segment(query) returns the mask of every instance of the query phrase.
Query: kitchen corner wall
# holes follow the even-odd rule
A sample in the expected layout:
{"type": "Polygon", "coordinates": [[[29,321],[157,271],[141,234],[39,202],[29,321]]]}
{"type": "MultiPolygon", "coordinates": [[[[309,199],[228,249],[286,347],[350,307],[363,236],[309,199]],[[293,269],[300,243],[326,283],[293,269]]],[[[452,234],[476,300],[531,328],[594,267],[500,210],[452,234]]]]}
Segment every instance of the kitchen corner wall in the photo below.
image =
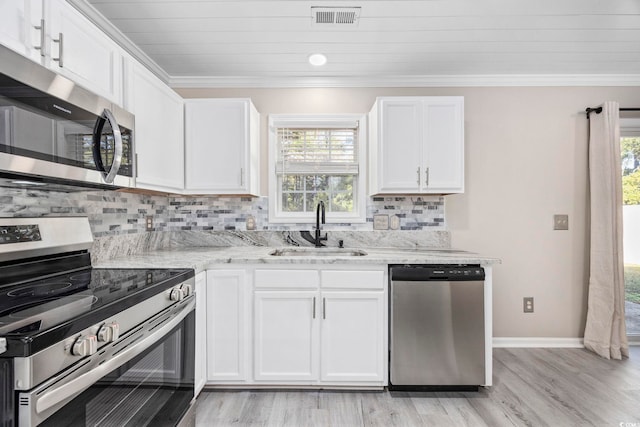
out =
{"type": "Polygon", "coordinates": [[[452,247],[501,258],[503,264],[494,266],[493,285],[494,337],[579,337],[583,335],[587,304],[588,260],[587,198],[588,190],[587,159],[587,123],[584,108],[596,106],[607,100],[619,100],[621,107],[640,107],[640,87],[440,87],[436,88],[248,88],[210,89],[184,88],[176,90],[185,98],[226,97],[250,97],[262,116],[262,194],[266,194],[267,148],[267,120],[269,114],[304,113],[364,113],[369,111],[377,96],[465,96],[465,194],[445,196],[447,229],[451,232],[452,247]],[[553,231],[553,214],[569,214],[569,231],[553,231]],[[523,297],[535,297],[535,313],[522,313],[523,297]]]}

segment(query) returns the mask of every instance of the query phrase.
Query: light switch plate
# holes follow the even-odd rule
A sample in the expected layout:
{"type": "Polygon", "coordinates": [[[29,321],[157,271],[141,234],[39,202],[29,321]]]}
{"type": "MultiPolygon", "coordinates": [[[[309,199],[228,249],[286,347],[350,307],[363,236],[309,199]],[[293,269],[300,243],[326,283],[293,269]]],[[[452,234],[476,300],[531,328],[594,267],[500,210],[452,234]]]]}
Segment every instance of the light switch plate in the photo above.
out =
{"type": "Polygon", "coordinates": [[[388,230],[389,228],[389,217],[388,215],[380,214],[376,214],[378,215],[373,215],[373,229],[376,230],[388,230]]]}
{"type": "Polygon", "coordinates": [[[569,228],[568,219],[568,215],[564,214],[558,214],[554,215],[554,230],[568,230],[569,228]]]}

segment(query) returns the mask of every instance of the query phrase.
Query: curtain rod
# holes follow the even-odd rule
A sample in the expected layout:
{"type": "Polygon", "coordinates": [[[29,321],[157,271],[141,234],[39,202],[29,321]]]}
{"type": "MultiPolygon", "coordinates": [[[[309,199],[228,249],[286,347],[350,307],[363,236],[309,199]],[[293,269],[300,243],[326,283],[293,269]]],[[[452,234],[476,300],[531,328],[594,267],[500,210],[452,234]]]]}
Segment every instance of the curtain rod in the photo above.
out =
{"type": "MultiPolygon", "coordinates": [[[[589,107],[585,110],[588,120],[590,117],[590,113],[594,113],[599,114],[602,112],[602,107],[598,107],[594,108],[589,107]]],[[[640,111],[640,108],[620,108],[619,111],[640,111]]]]}

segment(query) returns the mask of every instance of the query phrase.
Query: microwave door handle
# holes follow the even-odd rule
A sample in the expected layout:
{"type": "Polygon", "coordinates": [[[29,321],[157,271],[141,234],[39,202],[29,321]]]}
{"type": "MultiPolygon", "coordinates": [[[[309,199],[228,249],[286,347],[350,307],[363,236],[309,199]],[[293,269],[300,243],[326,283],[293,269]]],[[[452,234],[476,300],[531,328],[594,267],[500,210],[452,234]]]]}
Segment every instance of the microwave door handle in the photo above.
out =
{"type": "Polygon", "coordinates": [[[94,129],[93,142],[93,155],[95,164],[97,169],[102,172],[103,178],[106,183],[112,183],[114,180],[118,172],[121,165],[123,149],[122,138],[120,129],[114,116],[109,109],[104,109],[102,116],[98,118],[94,129]],[[112,129],[115,146],[114,157],[109,171],[107,172],[102,160],[102,154],[100,148],[102,130],[104,126],[105,120],[108,121],[112,129]]]}
{"type": "Polygon", "coordinates": [[[195,306],[195,299],[192,299],[189,303],[184,305],[180,311],[176,313],[172,319],[161,327],[155,330],[140,342],[128,348],[109,360],[93,368],[87,372],[57,387],[52,387],[39,397],[33,392],[36,398],[35,409],[36,413],[41,413],[60,404],[68,399],[75,397],[81,393],[107,374],[140,354],[157,342],[166,334],[176,327],[192,311],[195,306]]]}
{"type": "Polygon", "coordinates": [[[113,114],[109,109],[104,109],[103,115],[109,122],[112,129],[115,145],[115,151],[113,161],[111,167],[109,171],[104,178],[105,182],[109,183],[113,182],[120,168],[122,159],[123,149],[122,137],[119,126],[113,114]]]}

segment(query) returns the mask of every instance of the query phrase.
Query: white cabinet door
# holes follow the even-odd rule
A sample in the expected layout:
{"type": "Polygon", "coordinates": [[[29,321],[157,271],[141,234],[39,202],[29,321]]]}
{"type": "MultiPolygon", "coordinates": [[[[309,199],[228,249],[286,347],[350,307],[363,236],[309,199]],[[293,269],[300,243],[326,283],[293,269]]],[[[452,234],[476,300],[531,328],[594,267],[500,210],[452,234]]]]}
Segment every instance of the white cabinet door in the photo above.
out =
{"type": "Polygon", "coordinates": [[[322,292],[321,357],[320,361],[321,369],[321,381],[330,383],[369,381],[382,383],[384,379],[384,333],[386,329],[384,323],[384,300],[382,292],[359,292],[322,292]]]}
{"type": "Polygon", "coordinates": [[[131,58],[127,58],[126,63],[125,108],[133,113],[136,119],[134,140],[137,156],[136,187],[161,191],[180,192],[184,189],[184,103],[181,97],[143,66],[131,58]]]}
{"type": "Polygon", "coordinates": [[[425,172],[423,187],[427,192],[448,193],[459,193],[464,191],[464,144],[463,97],[427,97],[424,99],[425,141],[423,156],[425,172]]]}
{"type": "Polygon", "coordinates": [[[378,99],[370,113],[372,152],[370,156],[371,165],[370,194],[440,194],[464,192],[464,104],[463,97],[384,97],[378,99]]]}
{"type": "Polygon", "coordinates": [[[255,312],[254,327],[254,377],[256,381],[287,382],[293,384],[302,382],[307,383],[318,379],[319,334],[318,303],[317,292],[309,291],[256,291],[254,297],[254,308],[255,312]]]}
{"type": "Polygon", "coordinates": [[[47,28],[49,52],[45,65],[90,90],[120,105],[122,104],[121,85],[122,66],[121,61],[121,51],[117,44],[64,0],[46,0],[45,5],[45,19],[47,28]]]}
{"type": "Polygon", "coordinates": [[[41,62],[41,51],[44,56],[44,52],[40,49],[42,43],[40,30],[35,27],[41,26],[42,10],[42,1],[30,0],[0,0],[0,43],[24,56],[28,57],[37,62],[41,62]]]}
{"type": "Polygon", "coordinates": [[[247,379],[248,366],[247,350],[249,318],[249,301],[247,287],[246,272],[242,270],[208,270],[207,275],[207,378],[209,382],[229,381],[236,382],[242,382],[247,379]]]}
{"type": "Polygon", "coordinates": [[[207,314],[206,305],[206,272],[201,272],[196,275],[195,280],[196,307],[195,322],[195,362],[194,367],[195,389],[196,398],[204,386],[207,378],[206,367],[207,338],[206,333],[207,314]]]}
{"type": "Polygon", "coordinates": [[[378,168],[378,173],[381,180],[381,186],[380,190],[384,192],[403,191],[415,192],[420,191],[420,174],[423,137],[422,105],[421,101],[414,99],[406,100],[382,100],[379,105],[381,117],[378,122],[380,129],[379,148],[380,152],[378,168]]]}
{"type": "Polygon", "coordinates": [[[232,194],[259,194],[259,116],[250,100],[246,99],[194,99],[185,101],[186,193],[232,194]]]}

